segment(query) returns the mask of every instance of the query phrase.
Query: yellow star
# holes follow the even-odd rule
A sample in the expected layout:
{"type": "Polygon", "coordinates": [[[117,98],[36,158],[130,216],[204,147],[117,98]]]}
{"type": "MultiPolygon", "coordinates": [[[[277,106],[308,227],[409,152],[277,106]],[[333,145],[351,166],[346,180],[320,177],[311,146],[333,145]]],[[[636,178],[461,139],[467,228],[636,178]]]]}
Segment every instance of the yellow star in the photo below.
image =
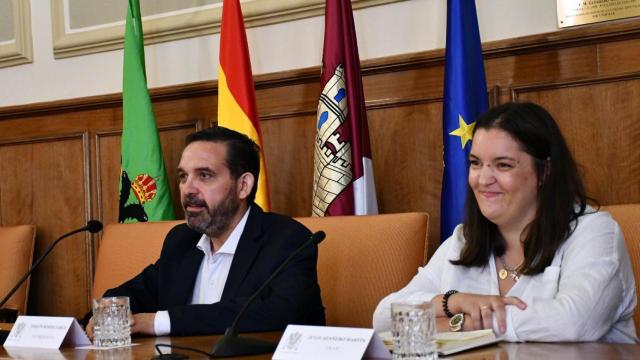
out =
{"type": "Polygon", "coordinates": [[[462,148],[463,150],[468,141],[472,140],[474,127],[475,127],[475,122],[467,124],[461,115],[459,113],[459,128],[449,133],[450,135],[459,136],[461,141],[462,148]]]}

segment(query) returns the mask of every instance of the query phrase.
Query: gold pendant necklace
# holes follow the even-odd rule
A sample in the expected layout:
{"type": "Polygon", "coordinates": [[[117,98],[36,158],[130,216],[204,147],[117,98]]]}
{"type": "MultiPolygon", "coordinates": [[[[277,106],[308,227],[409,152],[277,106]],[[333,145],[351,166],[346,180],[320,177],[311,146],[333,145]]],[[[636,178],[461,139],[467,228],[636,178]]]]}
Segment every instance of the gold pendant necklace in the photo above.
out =
{"type": "Polygon", "coordinates": [[[498,274],[500,279],[503,280],[505,280],[506,279],[508,275],[508,271],[504,268],[500,269],[498,274]]]}
{"type": "Polygon", "coordinates": [[[504,260],[504,256],[500,256],[499,258],[502,265],[502,269],[499,270],[498,275],[501,280],[505,280],[509,275],[513,280],[515,282],[519,281],[520,275],[518,271],[519,266],[513,269],[511,269],[507,266],[505,261],[504,260]]]}

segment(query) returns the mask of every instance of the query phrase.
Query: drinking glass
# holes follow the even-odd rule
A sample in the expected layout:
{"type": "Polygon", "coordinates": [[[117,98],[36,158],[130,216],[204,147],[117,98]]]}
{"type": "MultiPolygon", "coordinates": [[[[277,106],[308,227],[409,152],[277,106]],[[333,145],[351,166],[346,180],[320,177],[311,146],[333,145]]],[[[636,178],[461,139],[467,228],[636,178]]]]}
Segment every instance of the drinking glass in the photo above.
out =
{"type": "Polygon", "coordinates": [[[399,302],[391,304],[393,347],[393,359],[412,360],[430,360],[438,358],[435,338],[436,332],[435,321],[436,323],[435,308],[434,303],[428,302],[399,302]]]}
{"type": "Polygon", "coordinates": [[[130,305],[128,297],[104,297],[106,298],[94,299],[92,303],[94,327],[94,337],[93,342],[94,346],[101,347],[122,346],[131,344],[130,319],[130,305]]]}

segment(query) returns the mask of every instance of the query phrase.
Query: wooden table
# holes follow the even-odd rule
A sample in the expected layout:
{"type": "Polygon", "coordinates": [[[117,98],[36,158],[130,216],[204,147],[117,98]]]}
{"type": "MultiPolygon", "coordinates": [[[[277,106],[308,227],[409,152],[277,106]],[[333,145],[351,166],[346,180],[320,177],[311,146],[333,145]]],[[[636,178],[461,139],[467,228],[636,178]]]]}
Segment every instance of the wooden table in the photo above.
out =
{"type": "MultiPolygon", "coordinates": [[[[499,344],[473,350],[448,357],[445,359],[473,360],[488,359],[495,360],[518,359],[549,360],[556,359],[568,360],[589,359],[640,359],[640,345],[592,343],[501,343],[499,344]]],[[[210,353],[213,344],[220,336],[194,336],[192,337],[160,337],[134,338],[133,342],[139,345],[126,348],[107,350],[81,350],[65,347],[59,350],[44,350],[32,349],[10,350],[0,347],[0,359],[22,358],[27,359],[78,359],[89,360],[98,359],[102,360],[121,359],[150,359],[156,355],[155,344],[164,343],[180,346],[192,347],[210,353]]],[[[277,342],[280,336],[280,331],[271,333],[249,334],[247,336],[254,337],[277,342]]],[[[204,355],[177,349],[172,352],[188,355],[190,359],[208,359],[204,355]]],[[[241,357],[246,360],[261,359],[271,359],[271,353],[266,355],[241,357]]]]}
{"type": "Polygon", "coordinates": [[[447,357],[445,359],[474,360],[486,359],[497,360],[515,359],[548,360],[558,359],[567,360],[584,360],[633,359],[640,359],[640,345],[597,343],[508,343],[504,342],[490,347],[476,349],[447,357]]]}
{"type": "MultiPolygon", "coordinates": [[[[208,336],[172,337],[134,337],[131,342],[138,345],[122,348],[107,350],[89,350],[77,349],[70,347],[63,347],[59,350],[25,349],[8,348],[0,347],[0,359],[10,359],[14,358],[29,359],[73,359],[77,360],[82,359],[88,360],[143,359],[150,359],[157,355],[155,344],[168,344],[185,347],[195,348],[205,352],[210,353],[213,345],[221,335],[210,335],[208,336]]],[[[278,343],[282,332],[270,332],[242,335],[248,337],[253,337],[278,343]]],[[[198,353],[179,349],[172,350],[166,347],[162,347],[161,350],[164,354],[172,352],[187,355],[191,359],[207,359],[206,356],[198,353]]],[[[251,360],[254,359],[271,359],[272,354],[264,354],[266,355],[241,357],[244,359],[251,360]]]]}

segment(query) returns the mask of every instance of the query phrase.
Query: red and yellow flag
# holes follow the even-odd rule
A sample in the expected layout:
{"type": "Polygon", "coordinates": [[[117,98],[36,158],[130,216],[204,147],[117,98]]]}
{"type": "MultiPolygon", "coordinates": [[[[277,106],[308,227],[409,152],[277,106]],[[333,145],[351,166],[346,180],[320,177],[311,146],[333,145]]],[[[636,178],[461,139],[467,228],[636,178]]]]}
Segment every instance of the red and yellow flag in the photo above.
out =
{"type": "Polygon", "coordinates": [[[261,147],[260,172],[255,202],[265,210],[269,211],[270,206],[268,185],[260,127],[255,104],[254,85],[248,48],[241,8],[238,0],[223,0],[223,7],[220,41],[220,60],[218,85],[219,89],[218,98],[218,125],[244,133],[261,147]]]}

